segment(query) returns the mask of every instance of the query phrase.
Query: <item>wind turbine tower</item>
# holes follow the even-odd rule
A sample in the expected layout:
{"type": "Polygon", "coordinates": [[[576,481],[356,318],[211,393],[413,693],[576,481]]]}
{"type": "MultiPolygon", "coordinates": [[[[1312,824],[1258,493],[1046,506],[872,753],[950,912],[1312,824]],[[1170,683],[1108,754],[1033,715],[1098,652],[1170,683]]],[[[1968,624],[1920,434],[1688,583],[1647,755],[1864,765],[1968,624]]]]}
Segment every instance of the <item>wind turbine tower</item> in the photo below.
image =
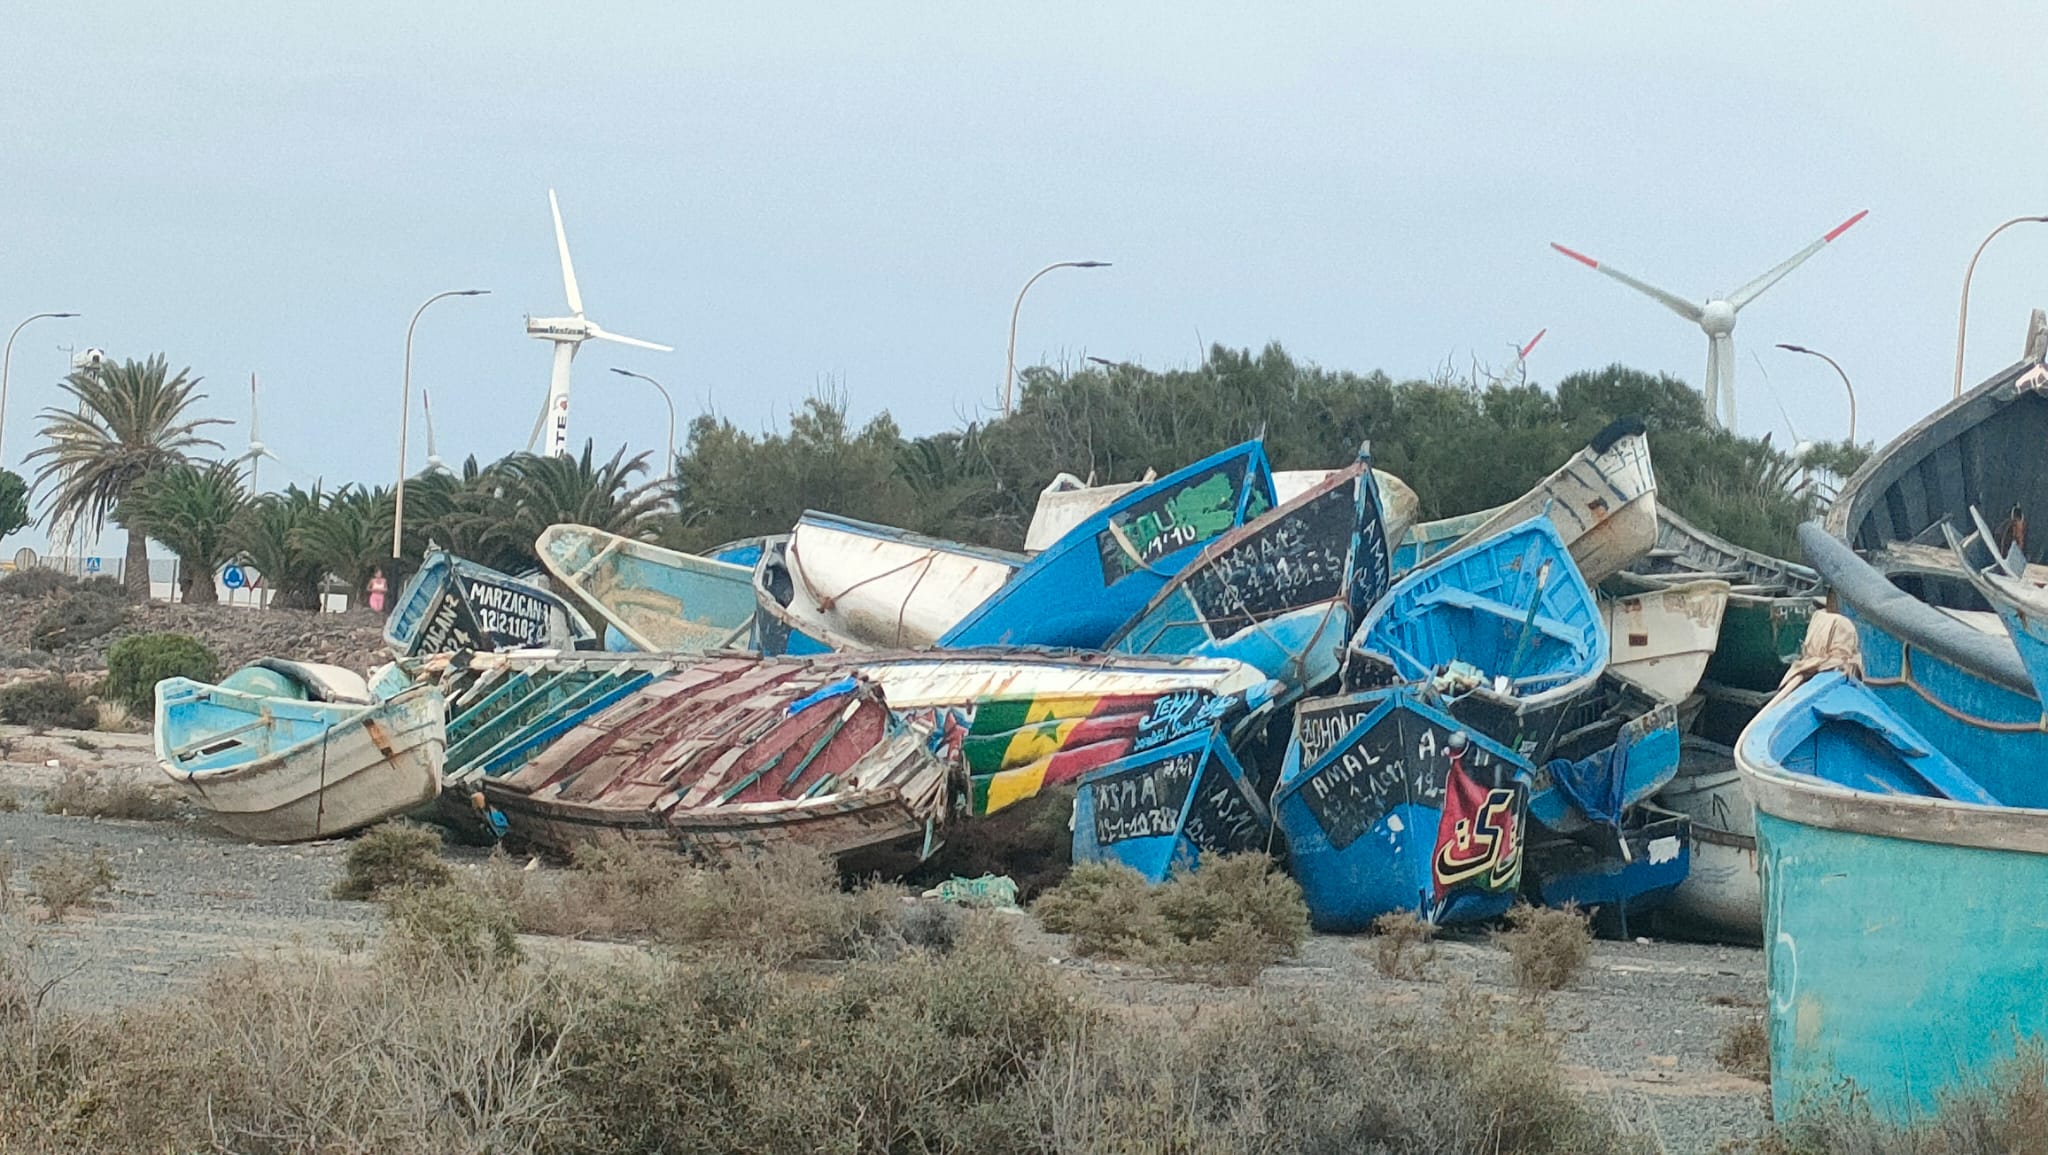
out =
{"type": "Polygon", "coordinates": [[[1863,209],[1792,256],[1731,293],[1698,304],[1637,279],[1578,252],[1553,242],[1553,249],[1644,294],[1698,325],[1710,340],[1703,392],[1709,418],[1731,431],[1736,423],[1733,386],[1735,365],[1733,334],[1739,310],[1868,215],[1863,209]]]}
{"type": "Polygon", "coordinates": [[[554,343],[549,392],[541,417],[527,446],[530,452],[546,427],[546,454],[556,457],[568,454],[568,423],[571,363],[583,340],[597,339],[664,352],[674,351],[669,346],[611,333],[585,317],[583,303],[573,269],[556,195],[553,189],[548,190],[569,316],[546,318],[527,317],[526,328],[527,335],[554,343]]]}
{"type": "Polygon", "coordinates": [[[426,463],[429,471],[449,472],[445,462],[437,452],[435,433],[428,391],[423,386],[422,393],[422,405],[426,429],[427,454],[426,463]]]}
{"type": "Polygon", "coordinates": [[[238,460],[247,462],[249,466],[249,488],[252,493],[261,493],[258,483],[258,469],[261,459],[281,460],[260,439],[256,373],[251,373],[251,415],[247,448],[238,460]]]}

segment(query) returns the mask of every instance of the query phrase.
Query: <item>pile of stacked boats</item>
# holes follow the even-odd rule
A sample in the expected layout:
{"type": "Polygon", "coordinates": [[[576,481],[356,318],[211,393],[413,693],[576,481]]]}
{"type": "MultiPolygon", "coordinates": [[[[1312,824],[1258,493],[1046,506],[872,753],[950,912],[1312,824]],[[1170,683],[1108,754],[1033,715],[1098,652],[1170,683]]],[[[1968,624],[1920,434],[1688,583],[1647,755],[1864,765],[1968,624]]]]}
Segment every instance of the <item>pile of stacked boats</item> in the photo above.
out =
{"type": "Polygon", "coordinates": [[[535,543],[546,574],[518,578],[434,552],[396,600],[385,634],[396,659],[367,678],[282,660],[259,663],[213,686],[171,679],[159,687],[157,735],[165,771],[236,834],[279,841],[332,836],[399,813],[428,817],[471,835],[562,853],[594,840],[648,840],[708,859],[800,843],[867,869],[904,870],[987,816],[1025,802],[1071,808],[1075,860],[1124,862],[1157,881],[1214,853],[1256,851],[1283,858],[1301,881],[1317,926],[1346,931],[1403,909],[1443,923],[1492,918],[1517,898],[1594,907],[1619,926],[1662,905],[1712,935],[1755,937],[1760,919],[1751,824],[1724,745],[1775,687],[1817,603],[1812,571],[1738,549],[1662,511],[1641,423],[1618,421],[1517,502],[1458,518],[1418,524],[1416,494],[1361,455],[1340,469],[1276,473],[1257,439],[1135,484],[1092,486],[1065,475],[1046,490],[1020,554],[809,512],[784,536],[738,542],[697,557],[575,525],[552,526],[535,543]]]}

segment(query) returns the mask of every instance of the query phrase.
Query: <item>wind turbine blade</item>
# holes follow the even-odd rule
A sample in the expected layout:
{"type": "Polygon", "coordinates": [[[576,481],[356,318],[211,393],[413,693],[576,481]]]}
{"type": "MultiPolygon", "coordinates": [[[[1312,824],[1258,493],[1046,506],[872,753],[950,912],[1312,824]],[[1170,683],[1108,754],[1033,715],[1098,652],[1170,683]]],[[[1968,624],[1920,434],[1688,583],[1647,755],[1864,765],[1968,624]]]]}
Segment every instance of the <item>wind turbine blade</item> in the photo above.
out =
{"type": "Polygon", "coordinates": [[[588,327],[591,338],[659,351],[670,352],[674,351],[673,347],[611,333],[593,324],[588,327]]]}
{"type": "Polygon", "coordinates": [[[1550,246],[1560,253],[1616,280],[1656,300],[1688,320],[1698,323],[1702,316],[1702,307],[1603,264],[1585,255],[1553,242],[1550,246]]]}
{"type": "Polygon", "coordinates": [[[1738,289],[1728,297],[1730,305],[1739,310],[1866,216],[1868,209],[1859,212],[1766,273],[1738,289]]]}
{"type": "Polygon", "coordinates": [[[437,457],[435,434],[428,391],[423,387],[422,392],[422,404],[426,430],[427,452],[430,462],[437,457]]]}
{"type": "Polygon", "coordinates": [[[1518,350],[1518,361],[1524,360],[1543,338],[1547,331],[1547,327],[1542,329],[1525,345],[1518,350]]]}
{"type": "Polygon", "coordinates": [[[528,454],[533,453],[537,445],[547,416],[549,398],[544,398],[540,411],[538,415],[525,450],[528,454]]]}
{"type": "Polygon", "coordinates": [[[1719,412],[1713,415],[1721,427],[1731,432],[1735,430],[1735,407],[1733,393],[1735,350],[1732,334],[1724,333],[1713,336],[1710,343],[1708,374],[1711,386],[1708,398],[1710,410],[1718,404],[1719,412]]]}
{"type": "Polygon", "coordinates": [[[574,314],[581,316],[584,309],[574,272],[555,190],[549,189],[549,197],[563,278],[567,303],[574,314]]]}

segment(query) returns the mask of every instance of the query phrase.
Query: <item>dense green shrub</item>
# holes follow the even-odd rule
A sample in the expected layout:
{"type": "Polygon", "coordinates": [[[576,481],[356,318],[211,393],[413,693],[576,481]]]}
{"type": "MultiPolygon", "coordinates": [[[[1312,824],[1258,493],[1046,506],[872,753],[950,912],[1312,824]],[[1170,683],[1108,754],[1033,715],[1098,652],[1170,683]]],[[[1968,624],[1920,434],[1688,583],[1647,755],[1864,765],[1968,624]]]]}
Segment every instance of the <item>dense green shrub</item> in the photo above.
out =
{"type": "Polygon", "coordinates": [[[0,596],[20,598],[39,598],[60,590],[76,588],[76,580],[58,570],[37,566],[12,571],[0,577],[0,596]]]}
{"type": "Polygon", "coordinates": [[[419,890],[448,886],[455,877],[441,857],[442,837],[434,830],[407,822],[393,821],[374,827],[351,845],[344,868],[344,877],[333,886],[333,896],[345,900],[368,900],[386,896],[387,892],[419,890]]]}
{"type": "Polygon", "coordinates": [[[36,650],[52,651],[101,637],[120,626],[126,619],[127,607],[121,600],[100,591],[81,588],[70,593],[38,617],[31,630],[30,641],[36,650]]]}
{"type": "Polygon", "coordinates": [[[0,722],[21,725],[93,730],[97,721],[97,712],[84,693],[60,675],[49,676],[16,683],[0,690],[0,722]]]}
{"type": "Polygon", "coordinates": [[[161,680],[173,677],[184,677],[203,682],[211,682],[218,675],[218,659],[204,644],[187,635],[172,633],[155,633],[131,636],[117,641],[108,653],[107,696],[140,713],[153,710],[155,685],[161,680]]]}

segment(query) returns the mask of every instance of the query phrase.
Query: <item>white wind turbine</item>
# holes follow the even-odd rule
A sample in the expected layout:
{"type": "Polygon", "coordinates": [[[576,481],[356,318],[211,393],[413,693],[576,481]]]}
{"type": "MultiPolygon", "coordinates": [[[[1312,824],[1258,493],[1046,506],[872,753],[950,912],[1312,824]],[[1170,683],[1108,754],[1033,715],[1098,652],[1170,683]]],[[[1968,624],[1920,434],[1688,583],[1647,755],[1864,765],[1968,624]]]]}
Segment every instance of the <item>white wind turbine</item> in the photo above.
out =
{"type": "Polygon", "coordinates": [[[527,318],[527,335],[554,343],[548,398],[527,447],[530,452],[539,439],[543,425],[547,428],[546,454],[559,457],[568,453],[568,422],[571,363],[581,343],[587,339],[599,339],[664,352],[674,351],[670,346],[614,334],[586,319],[554,190],[548,190],[566,297],[572,316],[551,318],[527,318]]]}
{"type": "Polygon", "coordinates": [[[249,464],[249,488],[252,493],[261,492],[257,481],[259,461],[265,457],[282,462],[260,439],[257,391],[257,374],[251,373],[251,412],[247,450],[236,460],[249,464]]]}
{"type": "Polygon", "coordinates": [[[426,463],[429,471],[449,472],[445,462],[438,454],[428,390],[422,388],[422,407],[425,420],[427,452],[426,463]]]}
{"type": "Polygon", "coordinates": [[[1863,209],[1786,260],[1729,294],[1697,304],[1648,284],[1556,243],[1551,248],[1648,296],[1701,327],[1709,339],[1709,354],[1703,392],[1708,415],[1726,429],[1735,428],[1735,407],[1733,384],[1735,366],[1733,334],[1738,312],[1783,277],[1865,217],[1869,211],[1863,209]]]}

